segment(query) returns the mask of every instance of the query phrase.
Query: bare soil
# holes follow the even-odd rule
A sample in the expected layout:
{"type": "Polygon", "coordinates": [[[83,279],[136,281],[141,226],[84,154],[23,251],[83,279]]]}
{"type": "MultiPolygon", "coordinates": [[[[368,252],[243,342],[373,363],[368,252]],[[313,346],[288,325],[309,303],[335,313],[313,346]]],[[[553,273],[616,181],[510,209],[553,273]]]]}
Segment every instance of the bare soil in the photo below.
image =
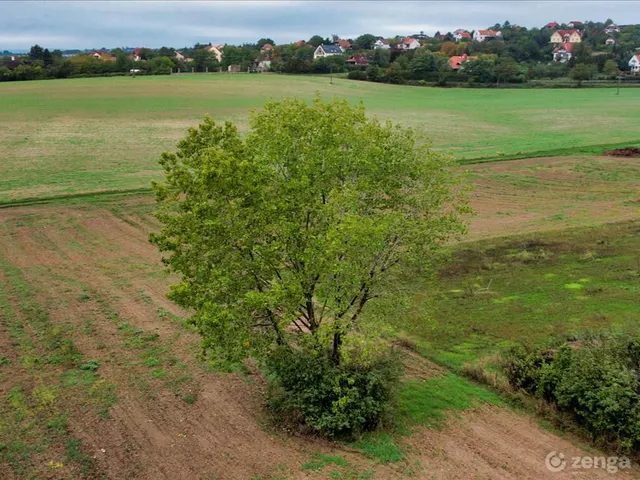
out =
{"type": "Polygon", "coordinates": [[[636,147],[627,147],[625,148],[621,148],[612,150],[605,152],[608,155],[618,157],[640,157],[640,148],[636,147]]]}
{"type": "MultiPolygon", "coordinates": [[[[585,451],[567,440],[541,428],[530,418],[501,408],[488,406],[477,410],[463,413],[459,419],[452,419],[447,428],[440,431],[424,430],[411,436],[408,441],[416,450],[422,470],[419,478],[446,479],[502,479],[533,480],[545,478],[567,479],[572,478],[611,478],[612,474],[601,468],[573,468],[572,456],[603,456],[595,451],[585,451]],[[567,463],[564,469],[558,472],[549,471],[545,463],[546,456],[555,451],[563,455],[567,463]]],[[[621,468],[614,476],[618,478],[638,478],[633,465],[631,470],[621,468]]]]}

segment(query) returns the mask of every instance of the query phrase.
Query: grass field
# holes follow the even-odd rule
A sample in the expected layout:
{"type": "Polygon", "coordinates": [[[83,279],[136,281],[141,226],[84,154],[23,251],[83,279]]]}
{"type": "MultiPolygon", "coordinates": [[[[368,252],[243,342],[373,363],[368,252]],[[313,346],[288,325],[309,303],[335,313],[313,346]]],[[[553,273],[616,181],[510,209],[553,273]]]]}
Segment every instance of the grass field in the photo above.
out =
{"type": "Polygon", "coordinates": [[[0,208],[0,228],[0,478],[237,478],[242,479],[329,478],[333,479],[468,478],[470,470],[479,478],[541,478],[547,474],[543,457],[552,449],[579,456],[585,452],[508,408],[496,393],[458,375],[468,367],[494,372],[499,350],[516,341],[541,345],[593,327],[636,332],[640,314],[637,299],[640,295],[640,161],[602,156],[603,144],[640,144],[640,92],[629,88],[616,97],[614,90],[457,90],[391,86],[319,77],[200,76],[97,79],[0,84],[0,208]],[[148,233],[157,227],[148,185],[158,175],[157,158],[207,113],[247,126],[248,112],[270,98],[288,94],[310,99],[316,93],[364,101],[370,113],[420,128],[431,135],[434,145],[465,162],[533,155],[541,158],[463,165],[475,213],[465,242],[451,246],[452,261],[441,268],[436,282],[417,282],[409,272],[402,280],[414,291],[408,315],[389,314],[386,319],[394,332],[408,338],[417,351],[407,351],[407,372],[396,411],[396,430],[373,433],[348,446],[292,435],[264,415],[261,377],[249,367],[223,376],[198,359],[199,338],[183,321],[186,314],[165,298],[171,278],[163,272],[159,253],[148,242],[148,233]],[[100,191],[128,191],[124,194],[100,195],[100,191]],[[24,200],[51,198],[45,205],[24,200]]]}
{"type": "Polygon", "coordinates": [[[0,86],[0,201],[39,198],[83,192],[148,188],[150,180],[158,176],[157,157],[163,151],[172,148],[188,127],[197,124],[206,113],[221,121],[232,120],[245,129],[251,108],[259,108],[267,99],[288,96],[311,98],[318,92],[325,97],[337,97],[364,102],[370,114],[419,128],[428,135],[436,148],[453,153],[460,160],[504,157],[551,151],[590,151],[596,154],[602,151],[601,145],[628,143],[640,144],[640,91],[634,89],[622,90],[619,96],[611,89],[534,90],[442,89],[395,86],[336,79],[330,85],[328,77],[302,77],[273,75],[201,76],[184,75],[167,77],[105,78],[6,83],[0,86]]]}

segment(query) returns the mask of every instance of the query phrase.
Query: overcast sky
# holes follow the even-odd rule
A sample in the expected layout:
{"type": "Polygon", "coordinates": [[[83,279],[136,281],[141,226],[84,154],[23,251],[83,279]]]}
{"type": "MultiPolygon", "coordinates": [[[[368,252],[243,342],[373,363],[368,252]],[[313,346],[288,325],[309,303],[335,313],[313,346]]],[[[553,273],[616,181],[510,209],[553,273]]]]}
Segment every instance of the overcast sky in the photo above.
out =
{"type": "Polygon", "coordinates": [[[263,37],[270,37],[277,43],[287,43],[319,34],[325,37],[335,33],[347,39],[366,33],[383,36],[404,35],[422,31],[431,36],[438,30],[444,32],[462,28],[470,29],[483,28],[506,21],[528,27],[541,26],[550,21],[567,22],[574,20],[603,21],[610,17],[619,24],[640,23],[640,1],[616,1],[604,0],[591,2],[572,0],[556,1],[427,1],[407,2],[387,0],[349,1],[187,1],[93,1],[25,1],[0,0],[0,50],[24,50],[37,43],[51,49],[134,47],[190,46],[197,42],[216,44],[254,42],[263,37]]]}

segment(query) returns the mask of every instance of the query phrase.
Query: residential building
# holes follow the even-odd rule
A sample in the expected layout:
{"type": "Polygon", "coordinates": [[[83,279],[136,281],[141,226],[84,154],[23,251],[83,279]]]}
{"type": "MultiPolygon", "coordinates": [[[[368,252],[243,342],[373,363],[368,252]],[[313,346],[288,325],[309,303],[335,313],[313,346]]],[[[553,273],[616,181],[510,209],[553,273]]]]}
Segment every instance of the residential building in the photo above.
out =
{"type": "Polygon", "coordinates": [[[618,43],[617,39],[613,37],[609,37],[605,42],[606,45],[614,45],[618,43]]]}
{"type": "Polygon", "coordinates": [[[222,50],[223,46],[219,45],[215,46],[210,45],[204,48],[206,50],[214,54],[214,55],[219,63],[220,61],[221,63],[223,54],[222,50]]]}
{"type": "Polygon", "coordinates": [[[368,66],[369,64],[368,58],[363,54],[357,54],[346,60],[345,63],[350,64],[356,66],[368,66]]]}
{"type": "Polygon", "coordinates": [[[461,55],[463,56],[454,56],[450,57],[449,62],[450,67],[455,71],[456,71],[460,70],[465,62],[475,60],[478,58],[474,56],[469,56],[466,54],[461,55]]]}
{"type": "Polygon", "coordinates": [[[183,61],[185,60],[185,57],[182,52],[178,51],[175,51],[175,56],[176,60],[183,61]]]}
{"type": "Polygon", "coordinates": [[[550,40],[550,43],[558,44],[571,43],[580,43],[582,40],[582,36],[581,32],[575,29],[571,29],[567,30],[559,30],[553,33],[550,40]]]}
{"type": "Polygon", "coordinates": [[[500,31],[490,30],[485,30],[481,29],[475,31],[473,36],[474,40],[481,42],[486,40],[499,39],[502,37],[502,33],[500,31]]]}
{"type": "Polygon", "coordinates": [[[374,49],[390,49],[391,47],[389,42],[387,39],[379,38],[378,38],[374,44],[374,49]]]}
{"type": "Polygon", "coordinates": [[[419,41],[414,38],[411,37],[405,38],[402,43],[402,49],[405,50],[411,50],[416,49],[420,47],[420,45],[419,41]]]}
{"type": "Polygon", "coordinates": [[[318,58],[338,55],[342,55],[343,53],[342,49],[336,45],[319,45],[314,52],[314,59],[318,58]]]}
{"type": "Polygon", "coordinates": [[[640,73],[640,54],[632,56],[632,57],[628,63],[629,68],[632,73],[636,73],[636,74],[640,73]]]}
{"type": "Polygon", "coordinates": [[[464,40],[471,40],[472,38],[471,34],[467,31],[460,29],[459,29],[454,32],[454,39],[458,42],[464,40]]]}
{"type": "Polygon", "coordinates": [[[256,71],[261,72],[269,71],[271,66],[272,61],[269,59],[258,60],[256,67],[256,71]]]}
{"type": "Polygon", "coordinates": [[[553,21],[554,22],[550,22],[543,27],[544,29],[553,30],[558,29],[560,26],[557,22],[553,21]]]}
{"type": "Polygon", "coordinates": [[[567,26],[570,28],[583,28],[584,26],[582,22],[578,21],[572,21],[567,24],[567,26]]]}
{"type": "Polygon", "coordinates": [[[341,39],[336,42],[336,43],[343,51],[343,52],[347,50],[352,48],[352,47],[351,43],[347,40],[343,39],[341,39]]]}
{"type": "Polygon", "coordinates": [[[272,52],[274,48],[274,46],[273,45],[269,43],[266,43],[262,46],[261,51],[262,52],[272,52]]]}
{"type": "Polygon", "coordinates": [[[554,62],[559,63],[567,63],[571,59],[572,55],[573,45],[567,42],[558,46],[554,49],[552,53],[554,62]]]}
{"type": "Polygon", "coordinates": [[[136,62],[141,60],[141,50],[142,52],[143,48],[135,48],[131,54],[129,56],[132,60],[136,61],[136,62]]]}
{"type": "Polygon", "coordinates": [[[613,23],[604,28],[605,33],[609,35],[614,35],[612,34],[616,33],[620,32],[620,29],[618,25],[614,23],[613,23]]]}
{"type": "Polygon", "coordinates": [[[112,55],[108,52],[106,51],[101,50],[97,51],[94,51],[90,53],[91,56],[97,60],[102,61],[112,62],[116,61],[116,57],[112,55]]]}
{"type": "Polygon", "coordinates": [[[301,47],[306,45],[306,41],[304,40],[299,40],[295,42],[295,46],[297,47],[301,47]]]}

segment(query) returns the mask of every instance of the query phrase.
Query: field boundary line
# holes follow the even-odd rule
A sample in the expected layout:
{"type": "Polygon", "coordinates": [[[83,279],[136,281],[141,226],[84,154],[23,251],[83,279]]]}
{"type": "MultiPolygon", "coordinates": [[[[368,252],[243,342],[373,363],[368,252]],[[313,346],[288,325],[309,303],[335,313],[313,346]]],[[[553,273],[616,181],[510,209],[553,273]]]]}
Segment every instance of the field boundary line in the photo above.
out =
{"type": "Polygon", "coordinates": [[[524,152],[507,155],[481,157],[457,160],[455,164],[462,165],[506,161],[534,158],[566,156],[599,155],[605,155],[603,151],[632,146],[640,146],[640,139],[608,144],[587,145],[583,146],[555,149],[524,152]]]}
{"type": "Polygon", "coordinates": [[[133,195],[152,192],[151,187],[140,187],[140,188],[113,190],[85,192],[72,194],[43,197],[35,197],[4,201],[0,201],[0,209],[50,203],[61,201],[62,202],[77,199],[86,199],[107,197],[116,196],[122,196],[133,195]]]}

